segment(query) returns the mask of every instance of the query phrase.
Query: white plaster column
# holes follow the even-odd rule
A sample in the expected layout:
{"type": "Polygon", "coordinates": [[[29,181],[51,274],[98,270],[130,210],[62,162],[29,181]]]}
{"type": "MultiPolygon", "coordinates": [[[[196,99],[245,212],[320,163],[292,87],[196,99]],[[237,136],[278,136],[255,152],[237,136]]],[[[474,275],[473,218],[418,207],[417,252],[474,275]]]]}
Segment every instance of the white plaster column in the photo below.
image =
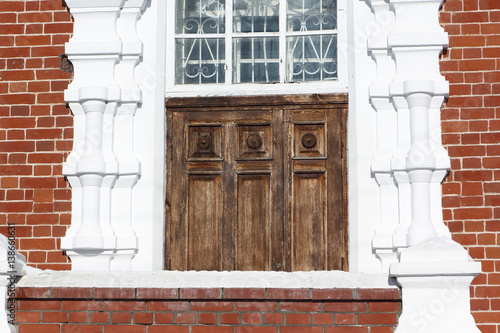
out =
{"type": "MultiPolygon", "coordinates": [[[[390,4],[395,14],[396,22],[388,37],[388,43],[396,63],[397,72],[390,88],[390,93],[401,119],[398,123],[398,130],[402,135],[409,135],[409,142],[407,137],[400,137],[401,141],[393,160],[393,172],[403,174],[396,177],[409,181],[410,186],[411,222],[406,234],[406,246],[410,246],[426,239],[441,235],[450,236],[441,220],[433,221],[436,215],[431,213],[438,205],[441,210],[440,197],[432,194],[437,190],[430,184],[442,181],[449,167],[449,158],[444,155],[440,141],[432,141],[435,136],[431,134],[431,129],[440,128],[439,120],[430,113],[438,112],[448,93],[448,84],[439,72],[439,55],[448,42],[447,35],[439,25],[438,18],[438,10],[443,0],[390,0],[390,4]]],[[[398,246],[405,247],[401,235],[405,232],[399,229],[397,235],[398,246]]]]}
{"type": "Polygon", "coordinates": [[[400,144],[393,159],[393,171],[410,185],[411,222],[403,239],[404,230],[398,229],[395,236],[400,253],[399,263],[390,264],[390,275],[395,277],[402,288],[402,298],[403,306],[396,333],[424,332],[428,333],[479,332],[470,313],[469,287],[475,276],[480,273],[480,263],[474,263],[462,246],[451,240],[450,234],[442,220],[441,194],[439,185],[444,178],[450,166],[449,159],[441,144],[439,111],[448,93],[448,84],[439,72],[439,57],[444,47],[448,46],[448,36],[439,24],[438,12],[444,0],[388,0],[396,16],[396,24],[389,34],[388,43],[396,63],[397,73],[390,87],[390,93],[401,119],[398,123],[398,131],[408,130],[409,138],[404,136],[404,144],[400,144]]]}
{"type": "Polygon", "coordinates": [[[111,264],[111,270],[130,270],[132,260],[138,250],[138,239],[132,225],[132,189],[138,181],[141,172],[140,163],[135,154],[134,147],[134,116],[142,101],[142,93],[136,81],[135,69],[142,59],[143,51],[143,46],[137,33],[137,23],[146,4],[146,0],[126,0],[117,22],[117,32],[123,44],[122,56],[116,67],[115,77],[121,89],[121,98],[114,121],[114,152],[118,161],[118,174],[112,192],[111,224],[117,238],[117,242],[115,254],[111,264]]]}
{"type": "Polygon", "coordinates": [[[380,188],[380,224],[375,230],[375,234],[372,241],[372,245],[375,253],[382,263],[382,271],[387,273],[390,263],[397,261],[397,252],[394,248],[392,238],[398,223],[398,193],[391,166],[391,159],[397,146],[397,115],[390,96],[389,87],[395,75],[395,64],[390,54],[387,42],[387,36],[394,23],[394,14],[390,10],[388,0],[365,0],[374,14],[374,20],[371,34],[368,40],[368,49],[376,64],[376,77],[369,89],[370,102],[377,114],[377,147],[372,164],[371,170],[380,188]]]}
{"type": "Polygon", "coordinates": [[[66,45],[66,52],[74,67],[74,79],[65,92],[65,99],[75,116],[75,130],[73,150],[63,168],[63,172],[67,177],[73,189],[73,200],[72,223],[66,235],[62,240],[61,246],[71,258],[73,270],[109,270],[110,264],[116,245],[116,238],[111,226],[111,191],[118,173],[118,163],[113,152],[114,118],[120,98],[120,89],[115,79],[115,68],[122,52],[122,43],[116,32],[117,18],[125,0],[66,0],[67,4],[75,21],[74,28],[74,35],[66,45]]]}

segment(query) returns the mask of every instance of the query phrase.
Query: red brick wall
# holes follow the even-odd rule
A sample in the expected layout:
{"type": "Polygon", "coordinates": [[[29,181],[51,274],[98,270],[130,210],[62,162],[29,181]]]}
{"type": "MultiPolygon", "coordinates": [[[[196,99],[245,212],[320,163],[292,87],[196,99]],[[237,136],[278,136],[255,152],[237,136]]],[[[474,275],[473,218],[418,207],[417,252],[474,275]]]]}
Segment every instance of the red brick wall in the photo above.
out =
{"type": "Polygon", "coordinates": [[[60,70],[60,55],[64,53],[64,43],[69,40],[73,28],[70,15],[62,5],[62,0],[22,1],[18,0],[10,1],[0,0],[0,7],[0,233],[7,235],[6,223],[16,224],[17,247],[27,258],[29,264],[42,269],[70,269],[67,258],[60,252],[60,240],[70,223],[71,193],[68,184],[62,176],[62,163],[71,150],[73,117],[64,104],[63,91],[68,85],[71,75],[60,70]]]}
{"type": "Polygon", "coordinates": [[[482,262],[484,274],[477,277],[471,290],[473,314],[483,333],[500,333],[500,158],[500,0],[448,0],[440,17],[441,22],[450,36],[450,48],[441,63],[442,72],[450,83],[450,97],[442,112],[443,139],[452,161],[452,171],[445,181],[443,188],[444,217],[453,235],[453,239],[465,246],[473,258],[482,262]]]}
{"type": "Polygon", "coordinates": [[[202,333],[206,332],[235,333],[251,332],[268,333],[324,333],[392,333],[401,307],[399,289],[331,289],[327,290],[311,289],[145,289],[65,288],[21,288],[17,290],[18,300],[18,310],[15,317],[19,324],[19,333],[43,332],[48,333],[67,333],[71,332],[92,333],[102,332],[109,333],[164,333],[202,333]]]}
{"type": "MultiPolygon", "coordinates": [[[[27,256],[29,265],[44,269],[69,269],[70,265],[59,249],[60,240],[70,222],[70,190],[62,175],[62,163],[71,149],[72,119],[70,112],[65,106],[62,93],[72,76],[59,70],[60,62],[59,55],[64,53],[64,44],[70,37],[72,30],[71,18],[60,0],[0,0],[0,213],[0,233],[7,234],[6,223],[16,224],[17,248],[27,256]]],[[[442,112],[444,143],[452,159],[452,171],[443,185],[444,217],[455,239],[466,247],[473,258],[482,262],[484,273],[475,280],[472,290],[472,310],[483,333],[500,333],[500,114],[500,0],[447,0],[440,17],[441,22],[450,36],[450,48],[441,63],[443,73],[450,82],[451,96],[442,112]]]]}

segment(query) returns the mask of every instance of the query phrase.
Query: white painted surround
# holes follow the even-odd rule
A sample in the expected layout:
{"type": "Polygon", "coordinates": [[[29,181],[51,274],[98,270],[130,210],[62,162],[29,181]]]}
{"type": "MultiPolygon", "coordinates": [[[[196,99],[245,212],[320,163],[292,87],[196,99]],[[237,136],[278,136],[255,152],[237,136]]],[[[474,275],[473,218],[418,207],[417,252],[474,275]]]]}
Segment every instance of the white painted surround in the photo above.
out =
{"type": "MultiPolygon", "coordinates": [[[[480,270],[479,264],[473,263],[463,248],[452,240],[442,220],[441,183],[450,167],[448,156],[441,144],[440,109],[448,93],[448,84],[439,72],[439,55],[447,44],[447,35],[439,25],[438,12],[443,0],[348,0],[339,4],[344,44],[338,49],[345,70],[340,82],[329,91],[325,86],[295,85],[286,92],[349,92],[348,137],[349,273],[329,272],[311,272],[303,283],[298,282],[292,287],[323,287],[313,281],[332,280],[326,287],[342,286],[346,275],[375,277],[377,286],[389,286],[388,276],[395,277],[403,289],[403,311],[397,332],[478,332],[470,313],[468,286],[480,270]],[[418,321],[422,309],[431,309],[432,315],[418,321]],[[458,327],[454,315],[463,318],[458,327]]],[[[174,274],[188,274],[198,281],[210,281],[208,272],[170,273],[152,273],[163,270],[164,205],[165,191],[165,116],[164,103],[171,90],[166,84],[174,74],[166,64],[166,52],[174,52],[167,44],[166,26],[173,17],[167,14],[167,0],[65,0],[75,20],[74,36],[66,46],[66,51],[75,68],[75,78],[64,95],[75,116],[74,148],[63,168],[73,190],[72,224],[62,242],[62,247],[71,258],[74,271],[82,271],[80,279],[77,273],[54,273],[53,286],[57,274],[70,274],[75,280],[84,279],[92,271],[109,272],[111,278],[118,271],[151,272],[147,273],[131,273],[130,277],[157,274],[168,280],[174,274]]],[[[24,278],[26,285],[47,284],[47,273],[24,278]]],[[[263,281],[272,280],[276,273],[255,272],[251,275],[263,281]]],[[[235,278],[239,272],[216,273],[222,281],[235,278]]],[[[280,273],[292,278],[300,273],[280,273]]],[[[363,279],[353,279],[363,288],[363,279]]],[[[191,95],[209,94],[202,90],[191,95]]],[[[263,85],[255,93],[263,93],[263,85]]]]}

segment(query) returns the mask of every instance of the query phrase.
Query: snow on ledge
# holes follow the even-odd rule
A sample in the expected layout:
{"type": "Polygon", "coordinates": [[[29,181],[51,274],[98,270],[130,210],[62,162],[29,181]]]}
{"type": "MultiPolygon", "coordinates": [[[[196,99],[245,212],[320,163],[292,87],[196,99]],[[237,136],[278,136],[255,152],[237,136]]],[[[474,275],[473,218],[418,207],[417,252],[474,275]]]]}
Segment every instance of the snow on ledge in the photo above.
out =
{"type": "Polygon", "coordinates": [[[295,272],[266,272],[244,271],[228,272],[188,271],[128,272],[86,272],[64,271],[43,271],[25,276],[15,285],[19,287],[77,287],[86,288],[96,287],[105,288],[311,288],[324,289],[347,288],[397,288],[395,281],[386,274],[366,274],[335,271],[295,272]]]}

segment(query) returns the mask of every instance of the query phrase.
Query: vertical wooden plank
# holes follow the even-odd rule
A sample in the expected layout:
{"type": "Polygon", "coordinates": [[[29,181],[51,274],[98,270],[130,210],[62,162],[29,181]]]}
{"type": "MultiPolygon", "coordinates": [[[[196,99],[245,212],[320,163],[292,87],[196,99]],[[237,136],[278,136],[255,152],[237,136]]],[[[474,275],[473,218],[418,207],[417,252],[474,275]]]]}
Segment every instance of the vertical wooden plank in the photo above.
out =
{"type": "Polygon", "coordinates": [[[271,228],[271,174],[243,174],[237,176],[237,208],[238,214],[236,230],[237,237],[236,256],[236,269],[244,271],[247,270],[258,270],[265,271],[270,270],[270,262],[271,250],[270,246],[271,228]]]}
{"type": "Polygon", "coordinates": [[[172,156],[173,147],[172,146],[172,133],[173,127],[172,120],[173,122],[172,112],[167,110],[166,115],[167,128],[166,133],[167,137],[166,154],[166,178],[165,211],[165,222],[164,249],[164,270],[170,270],[170,229],[172,223],[171,218],[172,187],[172,165],[171,161],[173,157],[172,156]]]}
{"type": "Polygon", "coordinates": [[[188,204],[188,240],[188,270],[220,270],[221,237],[222,229],[222,200],[221,196],[222,188],[222,175],[189,175],[188,180],[189,185],[188,204]]]}
{"type": "Polygon", "coordinates": [[[326,202],[326,176],[324,173],[320,174],[299,173],[294,175],[293,180],[293,196],[294,194],[292,228],[293,232],[292,269],[296,271],[325,270],[326,268],[325,262],[326,246],[325,242],[326,202]]]}
{"type": "MultiPolygon", "coordinates": [[[[236,181],[234,155],[236,155],[237,143],[237,129],[234,122],[225,121],[222,140],[223,144],[222,151],[224,161],[223,166],[223,184],[221,192],[217,194],[223,198],[223,218],[222,231],[221,248],[222,264],[221,269],[231,271],[236,269],[235,256],[235,232],[237,215],[236,208],[236,181]]],[[[223,116],[216,119],[221,121],[225,120],[223,116]]]]}
{"type": "Polygon", "coordinates": [[[174,112],[172,118],[172,158],[169,164],[171,171],[172,182],[170,187],[171,195],[170,212],[171,210],[170,227],[170,269],[175,270],[187,270],[187,224],[186,206],[187,196],[187,181],[186,168],[187,140],[185,118],[184,112],[174,112]]]}
{"type": "Polygon", "coordinates": [[[342,165],[343,152],[342,151],[342,114],[341,109],[334,108],[327,110],[327,140],[328,158],[327,162],[328,176],[328,240],[327,244],[328,250],[328,270],[340,270],[342,265],[342,260],[344,244],[343,237],[343,205],[342,190],[343,186],[342,165]]]}
{"type": "Polygon", "coordinates": [[[284,206],[283,233],[284,237],[283,244],[283,271],[292,271],[292,245],[293,241],[292,226],[291,222],[293,214],[292,211],[294,199],[294,196],[292,184],[292,162],[294,146],[293,145],[294,139],[293,134],[292,111],[285,109],[283,111],[283,202],[284,206]]]}
{"type": "Polygon", "coordinates": [[[283,110],[278,109],[272,112],[271,128],[272,130],[272,145],[273,149],[272,153],[271,194],[271,231],[270,240],[271,262],[270,270],[280,271],[285,270],[286,262],[284,258],[285,243],[284,226],[284,193],[286,184],[284,176],[285,161],[284,152],[284,144],[285,146],[284,133],[283,110]]]}

